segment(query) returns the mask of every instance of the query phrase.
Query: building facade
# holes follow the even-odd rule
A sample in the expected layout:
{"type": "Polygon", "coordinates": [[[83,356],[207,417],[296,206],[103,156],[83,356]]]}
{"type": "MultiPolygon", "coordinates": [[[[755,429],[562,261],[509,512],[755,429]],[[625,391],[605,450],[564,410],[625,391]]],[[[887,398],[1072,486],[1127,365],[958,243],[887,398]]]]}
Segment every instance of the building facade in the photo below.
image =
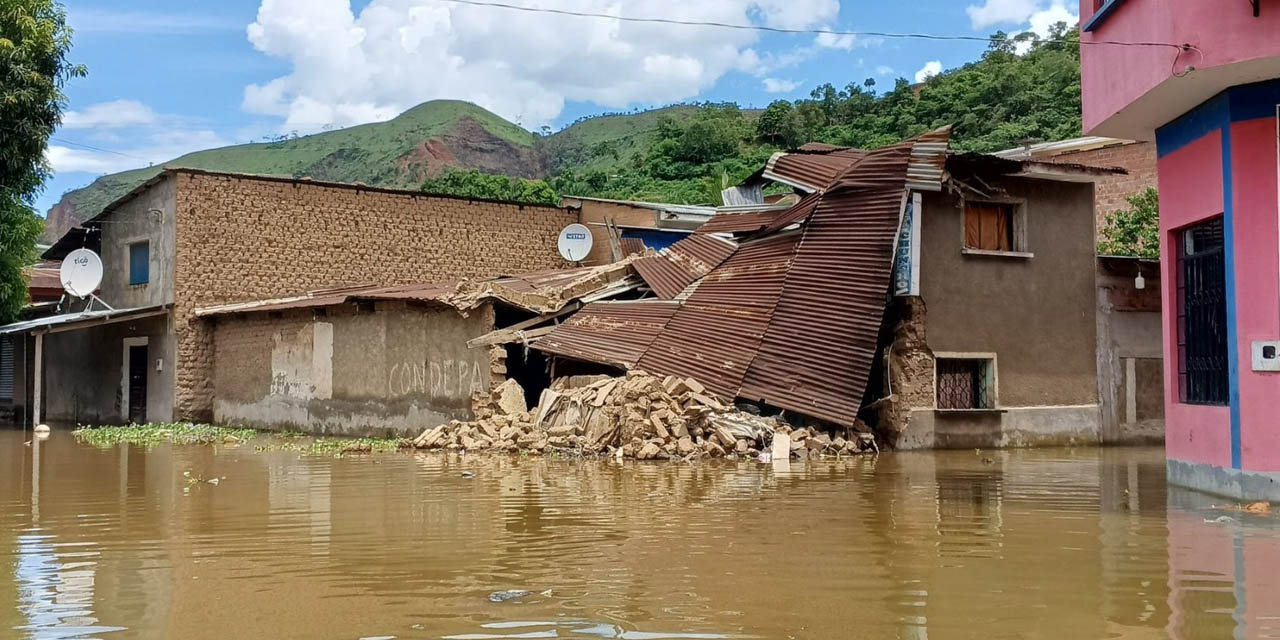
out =
{"type": "Polygon", "coordinates": [[[1280,9],[1267,2],[1209,3],[1192,0],[1085,0],[1081,3],[1083,119],[1086,134],[1155,141],[1161,200],[1161,266],[1164,283],[1162,299],[1167,463],[1170,482],[1242,499],[1280,498],[1280,428],[1275,417],[1280,388],[1280,203],[1277,186],[1280,127],[1280,9]],[[1116,46],[1107,42],[1152,42],[1143,46],[1116,46]]]}
{"type": "MultiPolygon", "coordinates": [[[[193,314],[200,307],[283,296],[324,287],[409,284],[564,267],[555,245],[560,229],[578,219],[574,212],[560,208],[462,199],[352,185],[173,168],[108,206],[86,225],[96,237],[105,271],[98,296],[113,308],[0,327],[0,334],[34,337],[37,356],[17,376],[30,379],[31,407],[20,414],[55,423],[102,423],[213,419],[214,354],[213,327],[193,314]]],[[[58,243],[45,257],[59,260],[75,243],[58,243]]]]}

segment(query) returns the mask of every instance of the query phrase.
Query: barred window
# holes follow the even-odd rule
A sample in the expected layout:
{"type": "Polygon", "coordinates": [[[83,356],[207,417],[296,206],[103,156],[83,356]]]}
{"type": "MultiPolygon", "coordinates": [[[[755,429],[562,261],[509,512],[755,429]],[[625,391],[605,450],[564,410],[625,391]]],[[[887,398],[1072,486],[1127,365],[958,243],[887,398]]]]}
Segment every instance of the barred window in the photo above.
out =
{"type": "Polygon", "coordinates": [[[1220,217],[1184,229],[1177,247],[1176,286],[1175,296],[1177,319],[1179,394],[1182,403],[1226,406],[1229,402],[1229,379],[1223,221],[1220,217]]]}
{"type": "Polygon", "coordinates": [[[982,358],[949,358],[941,357],[936,360],[936,405],[938,409],[949,410],[982,409],[996,409],[994,360],[982,358]]]}
{"type": "Polygon", "coordinates": [[[14,343],[12,337],[0,337],[0,401],[9,401],[13,400],[14,386],[14,343]]]}

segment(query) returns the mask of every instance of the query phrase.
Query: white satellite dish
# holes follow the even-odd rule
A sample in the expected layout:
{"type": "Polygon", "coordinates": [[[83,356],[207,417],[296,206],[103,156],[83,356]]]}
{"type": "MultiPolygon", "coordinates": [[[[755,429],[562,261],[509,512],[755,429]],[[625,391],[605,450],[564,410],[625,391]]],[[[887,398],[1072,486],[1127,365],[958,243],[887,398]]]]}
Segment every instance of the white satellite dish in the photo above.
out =
{"type": "Polygon", "coordinates": [[[558,240],[558,247],[560,255],[569,262],[579,262],[585,259],[593,247],[593,237],[589,229],[584,225],[575,223],[567,226],[560,232],[558,240]]]}
{"type": "Polygon", "coordinates": [[[60,278],[65,291],[76,298],[84,298],[92,295],[97,289],[101,283],[103,275],[103,265],[99,256],[93,251],[82,248],[70,252],[63,260],[60,269],[60,278]]]}

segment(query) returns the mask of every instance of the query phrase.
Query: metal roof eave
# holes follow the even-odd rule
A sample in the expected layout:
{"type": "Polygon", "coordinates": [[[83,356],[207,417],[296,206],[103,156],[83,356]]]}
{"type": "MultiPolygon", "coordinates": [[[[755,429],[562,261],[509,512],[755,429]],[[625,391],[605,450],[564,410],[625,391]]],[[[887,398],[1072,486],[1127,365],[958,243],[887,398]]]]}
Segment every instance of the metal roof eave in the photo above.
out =
{"type": "Polygon", "coordinates": [[[165,315],[169,312],[171,305],[166,304],[136,308],[101,310],[57,315],[0,326],[0,335],[6,335],[22,333],[44,334],[65,332],[133,320],[165,315]]]}

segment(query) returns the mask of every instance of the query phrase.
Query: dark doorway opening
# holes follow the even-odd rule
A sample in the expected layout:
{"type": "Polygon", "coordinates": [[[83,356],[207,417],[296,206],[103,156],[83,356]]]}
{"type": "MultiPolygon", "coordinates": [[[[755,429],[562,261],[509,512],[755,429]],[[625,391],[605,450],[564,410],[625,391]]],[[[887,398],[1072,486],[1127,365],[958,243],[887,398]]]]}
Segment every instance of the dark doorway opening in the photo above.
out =
{"type": "Polygon", "coordinates": [[[147,392],[148,346],[144,345],[132,345],[128,347],[128,413],[127,418],[130,423],[141,424],[146,422],[147,392]]]}

